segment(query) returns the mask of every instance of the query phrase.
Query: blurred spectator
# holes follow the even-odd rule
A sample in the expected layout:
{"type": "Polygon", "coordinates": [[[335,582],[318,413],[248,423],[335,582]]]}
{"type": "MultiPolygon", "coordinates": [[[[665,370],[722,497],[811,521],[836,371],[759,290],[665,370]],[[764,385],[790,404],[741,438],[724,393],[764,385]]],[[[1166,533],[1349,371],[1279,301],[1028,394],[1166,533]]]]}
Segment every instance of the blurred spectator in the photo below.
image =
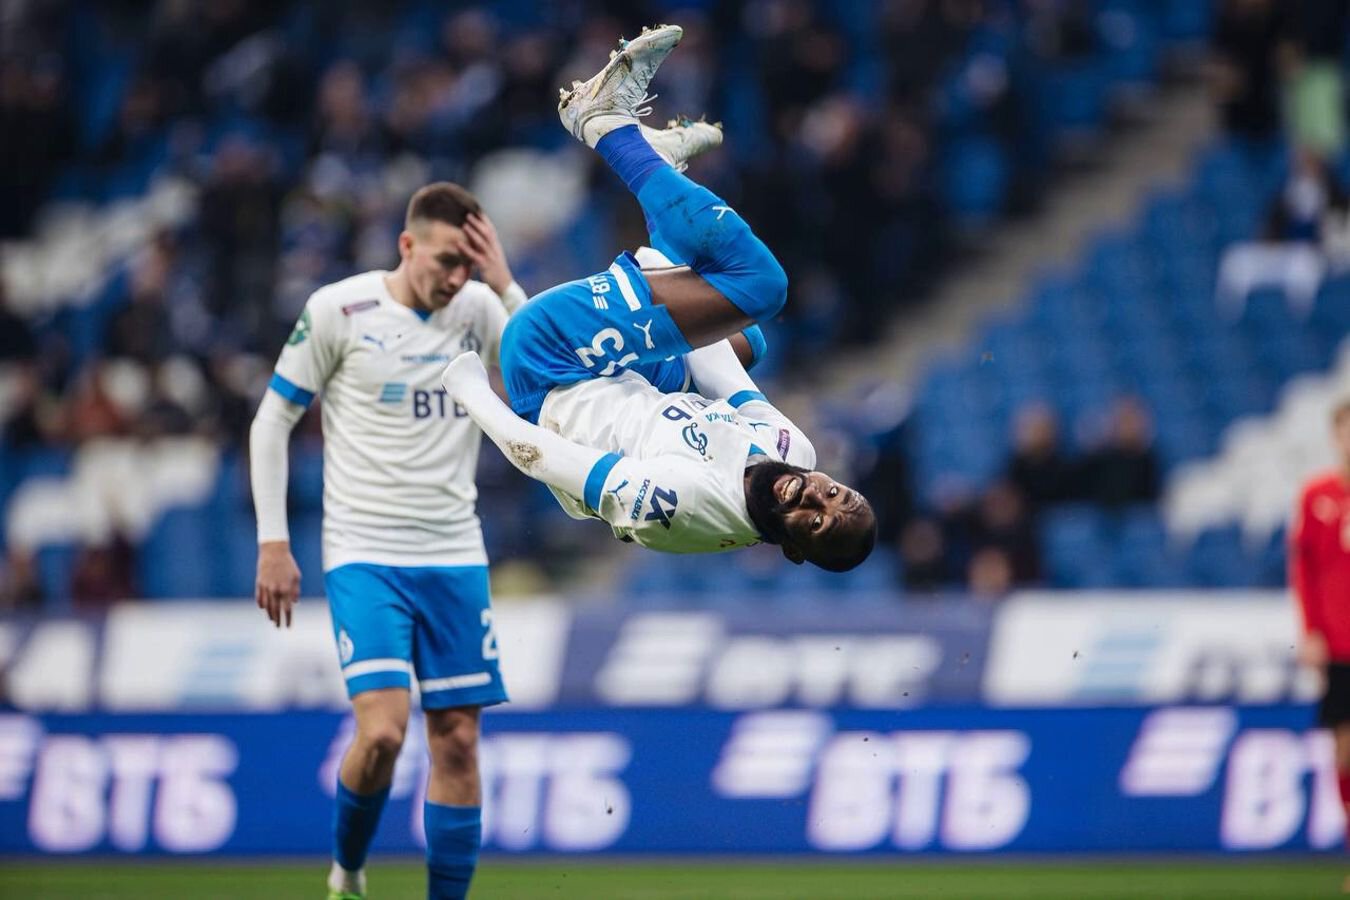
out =
{"type": "Polygon", "coordinates": [[[1293,312],[1305,318],[1310,313],[1317,293],[1328,271],[1329,251],[1333,254],[1338,267],[1350,263],[1342,248],[1346,246],[1347,216],[1350,206],[1345,193],[1323,158],[1309,149],[1297,150],[1289,176],[1267,210],[1263,232],[1259,240],[1233,244],[1224,252],[1219,269],[1216,291],[1220,310],[1227,319],[1238,319],[1252,290],[1267,286],[1282,290],[1293,312]]]}
{"type": "Polygon", "coordinates": [[[1059,423],[1054,411],[1048,406],[1040,402],[1029,404],[1018,410],[1015,418],[1014,451],[1005,473],[1006,478],[1029,504],[1033,513],[1049,505],[1073,499],[1077,493],[1074,468],[1062,455],[1059,442],[1059,423]]]}
{"type": "Polygon", "coordinates": [[[938,522],[930,518],[917,518],[908,523],[900,534],[898,548],[905,590],[930,593],[948,583],[949,579],[946,567],[946,546],[942,529],[938,522]]]}
{"type": "Polygon", "coordinates": [[[1282,0],[1220,0],[1213,36],[1213,56],[1209,65],[1209,80],[1212,91],[1219,105],[1224,126],[1236,136],[1258,140],[1275,137],[1279,127],[1279,88],[1277,64],[1277,49],[1282,34],[1286,3],[1282,0]]]}
{"type": "Polygon", "coordinates": [[[1156,503],[1160,496],[1162,487],[1161,467],[1154,449],[1151,416],[1137,398],[1123,398],[1114,405],[1108,439],[1105,444],[1088,455],[1083,466],[1084,499],[1107,508],[1117,508],[1136,503],[1156,503]]]}
{"type": "Polygon", "coordinates": [[[0,133],[7,137],[0,141],[0,238],[16,238],[26,233],[57,172],[75,153],[76,135],[63,57],[39,35],[49,23],[45,17],[54,15],[59,23],[62,3],[50,3],[45,10],[34,10],[35,21],[27,23],[32,30],[23,29],[23,16],[0,16],[0,102],[0,133]]]}
{"type": "Polygon", "coordinates": [[[1037,540],[1037,530],[1021,493],[1013,484],[1004,479],[992,484],[981,497],[974,511],[971,529],[976,558],[989,549],[998,550],[1007,564],[1009,583],[1021,585],[1038,582],[1041,577],[1040,549],[1037,540]]]}
{"type": "Polygon", "coordinates": [[[37,344],[27,320],[12,310],[7,302],[4,290],[4,282],[0,279],[0,364],[34,361],[37,353],[37,344]]]}
{"type": "Polygon", "coordinates": [[[1288,128],[1294,144],[1329,158],[1338,156],[1345,146],[1345,115],[1342,68],[1350,13],[1350,0],[1295,0],[1287,3],[1287,38],[1281,51],[1281,62],[1286,85],[1285,107],[1288,114],[1288,128]]]}
{"type": "Polygon", "coordinates": [[[101,543],[84,545],[78,551],[72,571],[70,586],[71,597],[77,609],[95,610],[139,596],[134,582],[135,560],[135,548],[124,536],[118,534],[101,543]]]}
{"type": "Polygon", "coordinates": [[[40,607],[44,599],[41,583],[38,577],[35,555],[29,551],[16,547],[10,547],[5,557],[4,566],[0,570],[0,612],[10,611],[17,612],[32,611],[40,607]]]}
{"type": "Polygon", "coordinates": [[[1013,565],[1006,552],[1000,548],[991,546],[982,548],[973,555],[967,567],[966,588],[969,593],[978,599],[987,600],[1000,600],[1008,594],[1015,582],[1013,565]]]}

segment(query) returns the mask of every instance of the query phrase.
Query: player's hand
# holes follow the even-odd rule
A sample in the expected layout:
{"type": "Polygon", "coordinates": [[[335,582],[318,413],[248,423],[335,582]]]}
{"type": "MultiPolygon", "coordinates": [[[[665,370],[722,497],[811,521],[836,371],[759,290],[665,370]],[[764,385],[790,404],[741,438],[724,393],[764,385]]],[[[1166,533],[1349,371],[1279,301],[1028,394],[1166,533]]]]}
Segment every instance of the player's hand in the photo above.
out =
{"type": "Polygon", "coordinates": [[[1329,652],[1324,635],[1316,633],[1310,633],[1305,635],[1298,649],[1297,659],[1300,664],[1310,668],[1319,669],[1326,667],[1329,662],[1329,652]]]}
{"type": "Polygon", "coordinates": [[[442,384],[453,399],[462,400],[466,392],[470,390],[476,385],[481,385],[491,389],[490,382],[486,369],[478,353],[471,351],[458,355],[444,370],[441,379],[442,384]]]}
{"type": "Polygon", "coordinates": [[[509,287],[514,280],[495,228],[486,215],[480,212],[468,215],[464,223],[463,230],[466,240],[465,252],[469,259],[478,270],[484,282],[499,296],[509,287]]]}
{"type": "Polygon", "coordinates": [[[300,571],[286,541],[271,541],[260,544],[255,587],[255,600],[259,606],[278,629],[284,624],[289,628],[292,623],[292,608],[299,598],[300,582],[300,571]]]}

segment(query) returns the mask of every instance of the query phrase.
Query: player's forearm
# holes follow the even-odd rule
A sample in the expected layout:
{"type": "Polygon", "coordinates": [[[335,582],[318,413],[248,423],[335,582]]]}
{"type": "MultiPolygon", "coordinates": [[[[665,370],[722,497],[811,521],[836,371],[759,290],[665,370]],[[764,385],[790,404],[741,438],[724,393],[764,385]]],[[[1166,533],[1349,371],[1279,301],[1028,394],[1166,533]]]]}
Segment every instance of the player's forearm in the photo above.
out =
{"type": "Polygon", "coordinates": [[[288,479],[288,444],[291,431],[303,412],[302,408],[289,403],[269,389],[261,402],[250,429],[250,480],[255,510],[259,543],[289,540],[286,503],[288,479]]]}
{"type": "Polygon", "coordinates": [[[606,455],[601,451],[575,443],[519,417],[497,397],[485,381],[452,391],[456,400],[513,465],[527,476],[579,498],[583,496],[587,478],[595,464],[606,455]]]}
{"type": "Polygon", "coordinates": [[[763,395],[745,369],[729,341],[723,340],[689,352],[686,356],[692,378],[700,393],[707,397],[737,400],[753,399],[763,399],[763,395]]]}

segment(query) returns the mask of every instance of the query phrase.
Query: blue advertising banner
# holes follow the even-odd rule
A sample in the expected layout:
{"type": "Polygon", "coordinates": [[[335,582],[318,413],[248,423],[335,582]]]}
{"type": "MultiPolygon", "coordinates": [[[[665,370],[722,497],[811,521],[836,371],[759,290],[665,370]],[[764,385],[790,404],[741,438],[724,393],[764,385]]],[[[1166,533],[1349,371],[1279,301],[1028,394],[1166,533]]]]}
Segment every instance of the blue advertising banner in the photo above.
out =
{"type": "MultiPolygon", "coordinates": [[[[1316,850],[1340,847],[1344,826],[1335,785],[1329,735],[1313,729],[1309,708],[1202,706],[1064,710],[925,709],[913,712],[793,709],[735,713],[688,708],[487,713],[483,746],[486,848],[507,853],[789,853],[1178,852],[1316,850]]],[[[14,854],[325,854],[329,848],[330,799],[338,761],[350,737],[350,720],[325,711],[284,714],[0,716],[0,852],[14,854]]],[[[375,849],[415,853],[422,845],[420,810],[426,752],[414,722],[375,849]]]]}

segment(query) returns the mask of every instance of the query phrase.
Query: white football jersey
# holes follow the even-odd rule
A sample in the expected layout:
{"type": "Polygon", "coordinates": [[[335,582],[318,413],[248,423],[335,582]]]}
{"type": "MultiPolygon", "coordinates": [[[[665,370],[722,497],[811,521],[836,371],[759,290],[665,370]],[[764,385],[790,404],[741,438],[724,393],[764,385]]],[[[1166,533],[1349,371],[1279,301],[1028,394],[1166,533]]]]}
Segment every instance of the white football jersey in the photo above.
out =
{"type": "Polygon", "coordinates": [[[325,571],[352,562],[407,566],[487,564],[476,504],[475,476],[481,430],[448,396],[438,377],[449,361],[464,351],[475,350],[488,362],[496,361],[507,312],[498,296],[484,284],[470,280],[446,308],[425,316],[395,301],[385,285],[386,271],[372,271],[320,288],[310,298],[278,361],[271,387],[290,401],[305,404],[321,393],[324,443],[323,552],[325,571]]]}
{"type": "Polygon", "coordinates": [[[635,372],[624,372],[616,377],[593,379],[551,391],[542,407],[539,424],[577,443],[621,456],[607,471],[605,461],[594,470],[586,491],[596,504],[553,489],[562,507],[574,518],[600,518],[610,524],[616,537],[655,550],[678,553],[705,553],[750,546],[762,540],[748,513],[744,489],[746,467],[772,458],[811,470],[815,465],[815,450],[805,436],[788,418],[764,400],[752,400],[734,408],[727,400],[711,400],[694,393],[662,393],[635,372]]]}

